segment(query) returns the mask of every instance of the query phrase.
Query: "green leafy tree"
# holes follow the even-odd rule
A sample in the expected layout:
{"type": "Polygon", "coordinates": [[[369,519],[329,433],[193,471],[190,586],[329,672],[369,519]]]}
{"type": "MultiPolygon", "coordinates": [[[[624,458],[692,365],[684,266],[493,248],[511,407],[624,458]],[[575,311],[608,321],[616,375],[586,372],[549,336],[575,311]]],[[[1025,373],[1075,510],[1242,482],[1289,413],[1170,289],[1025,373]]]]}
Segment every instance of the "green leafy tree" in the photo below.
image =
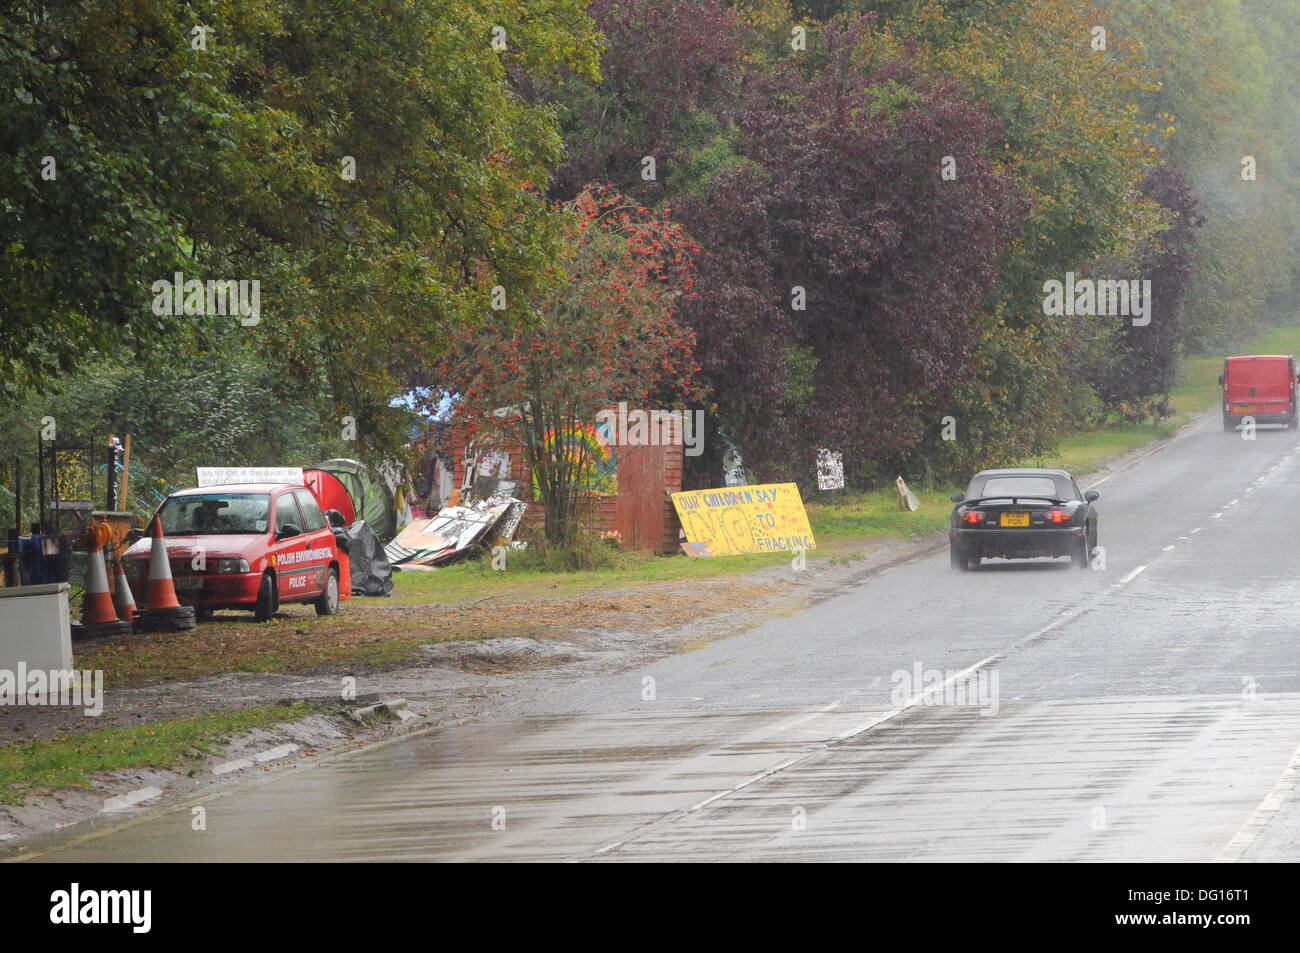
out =
{"type": "Polygon", "coordinates": [[[127,7],[91,2],[6,4],[0,15],[0,123],[9,141],[0,188],[3,227],[0,284],[6,303],[0,379],[9,400],[96,352],[125,344],[144,350],[160,342],[202,353],[204,319],[156,316],[151,284],[180,270],[188,277],[259,280],[261,320],[243,332],[280,370],[318,382],[320,394],[382,443],[394,440],[397,426],[387,407],[404,365],[437,352],[449,328],[484,312],[496,286],[518,301],[529,298],[557,252],[560,228],[539,191],[562,153],[553,114],[518,94],[519,81],[563,70],[594,76],[599,42],[579,0],[487,0],[467,8],[394,0],[194,3],[142,0],[127,7]],[[45,155],[54,158],[56,176],[42,179],[45,155]]]}

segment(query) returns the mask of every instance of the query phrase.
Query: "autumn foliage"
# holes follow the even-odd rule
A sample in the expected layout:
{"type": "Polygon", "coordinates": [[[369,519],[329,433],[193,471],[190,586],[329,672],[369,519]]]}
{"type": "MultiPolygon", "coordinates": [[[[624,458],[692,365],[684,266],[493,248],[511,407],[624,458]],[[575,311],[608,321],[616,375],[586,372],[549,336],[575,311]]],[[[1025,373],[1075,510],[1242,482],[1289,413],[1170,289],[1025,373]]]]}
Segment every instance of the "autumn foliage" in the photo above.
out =
{"type": "Polygon", "coordinates": [[[481,325],[455,334],[432,382],[456,396],[449,427],[454,442],[521,448],[545,510],[547,539],[556,545],[569,541],[576,530],[581,499],[590,489],[589,441],[576,439],[577,430],[601,410],[625,401],[634,406],[674,407],[700,398],[694,354],[695,334],[676,321],[677,306],[694,296],[693,268],[698,246],[668,217],[670,209],[650,210],[609,187],[592,187],[564,205],[565,249],[552,291],[540,300],[495,313],[481,325]]]}

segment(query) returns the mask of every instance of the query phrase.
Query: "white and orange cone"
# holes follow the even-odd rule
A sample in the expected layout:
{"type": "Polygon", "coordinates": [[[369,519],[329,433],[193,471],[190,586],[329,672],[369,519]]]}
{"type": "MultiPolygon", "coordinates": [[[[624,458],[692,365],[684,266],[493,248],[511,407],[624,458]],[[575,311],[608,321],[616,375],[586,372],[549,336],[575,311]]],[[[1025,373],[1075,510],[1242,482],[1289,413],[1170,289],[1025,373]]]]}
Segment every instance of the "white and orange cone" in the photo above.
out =
{"type": "Polygon", "coordinates": [[[135,632],[194,630],[196,623],[194,607],[181,605],[177,599],[160,520],[155,514],[149,529],[152,538],[146,604],[146,608],[138,612],[134,624],[135,632]]]}
{"type": "Polygon", "coordinates": [[[149,610],[181,608],[177,598],[159,517],[155,515],[150,525],[150,533],[152,540],[148,579],[147,602],[149,610]]]}
{"type": "Polygon", "coordinates": [[[102,545],[111,538],[112,532],[107,523],[94,524],[90,531],[90,549],[87,562],[86,583],[79,631],[86,634],[102,634],[129,630],[129,624],[125,625],[120,621],[108,587],[105,557],[102,545]]]}
{"type": "Polygon", "coordinates": [[[132,622],[138,610],[125,572],[119,555],[114,558],[113,563],[116,575],[113,594],[113,601],[119,617],[123,621],[132,622]]]}

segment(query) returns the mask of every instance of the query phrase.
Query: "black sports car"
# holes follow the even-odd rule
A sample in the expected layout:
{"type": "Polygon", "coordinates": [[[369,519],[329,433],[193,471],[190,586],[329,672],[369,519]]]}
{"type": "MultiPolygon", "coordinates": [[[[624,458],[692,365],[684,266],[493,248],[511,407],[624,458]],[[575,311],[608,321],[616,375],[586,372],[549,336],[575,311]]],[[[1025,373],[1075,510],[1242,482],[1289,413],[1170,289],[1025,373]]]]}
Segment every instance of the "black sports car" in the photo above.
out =
{"type": "Polygon", "coordinates": [[[1037,469],[998,469],[981,471],[973,477],[965,494],[952,494],[955,507],[949,520],[950,562],[953,568],[964,571],[979,565],[980,558],[1022,558],[1070,556],[1076,566],[1087,569],[1097,540],[1097,514],[1092,504],[1100,495],[1095,491],[1081,492],[1071,475],[1063,470],[1037,469]]]}

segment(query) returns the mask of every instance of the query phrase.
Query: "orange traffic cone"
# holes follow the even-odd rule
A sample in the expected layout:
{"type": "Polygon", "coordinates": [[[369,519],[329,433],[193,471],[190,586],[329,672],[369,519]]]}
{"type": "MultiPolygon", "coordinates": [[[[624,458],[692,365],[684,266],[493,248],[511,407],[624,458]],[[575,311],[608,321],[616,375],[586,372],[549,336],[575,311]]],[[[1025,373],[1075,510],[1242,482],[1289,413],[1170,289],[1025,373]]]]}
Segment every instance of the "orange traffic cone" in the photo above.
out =
{"type": "Polygon", "coordinates": [[[155,516],[150,525],[150,533],[152,540],[148,579],[148,588],[147,605],[150,610],[179,608],[180,604],[176,595],[159,516],[155,516]]]}
{"type": "Polygon", "coordinates": [[[114,604],[120,619],[128,622],[132,622],[138,610],[121,561],[120,554],[115,554],[113,561],[115,576],[113,595],[114,604]]]}
{"type": "Polygon", "coordinates": [[[112,537],[111,527],[104,523],[99,523],[90,528],[90,550],[88,556],[82,618],[74,630],[76,634],[85,636],[111,634],[130,631],[130,623],[120,621],[108,588],[105,558],[102,545],[112,537]]]}
{"type": "Polygon", "coordinates": [[[137,632],[194,630],[196,626],[194,607],[181,605],[177,599],[159,516],[155,515],[150,525],[149,533],[152,538],[146,608],[138,612],[134,626],[137,632]]]}

